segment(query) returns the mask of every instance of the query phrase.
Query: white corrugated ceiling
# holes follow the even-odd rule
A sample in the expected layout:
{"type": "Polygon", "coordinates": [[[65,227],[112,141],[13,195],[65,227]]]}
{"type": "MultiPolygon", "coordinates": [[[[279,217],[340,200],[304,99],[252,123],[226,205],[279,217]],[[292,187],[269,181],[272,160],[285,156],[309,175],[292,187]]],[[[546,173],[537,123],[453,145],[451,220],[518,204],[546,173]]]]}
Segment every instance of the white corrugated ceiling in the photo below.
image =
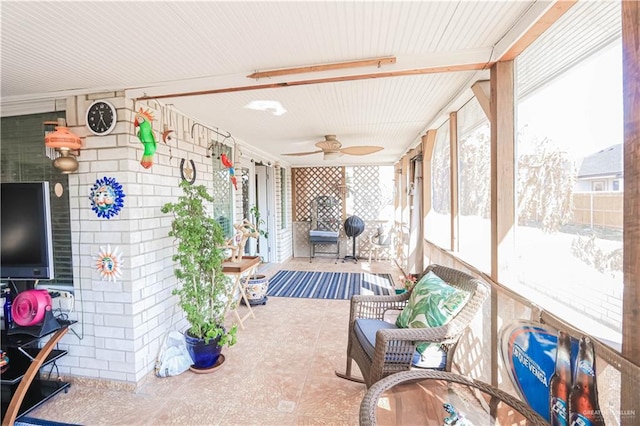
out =
{"type": "MultiPolygon", "coordinates": [[[[36,99],[107,90],[123,90],[133,98],[236,88],[258,85],[438,67],[486,63],[499,56],[516,40],[552,3],[533,1],[311,1],[289,2],[265,1],[239,2],[1,2],[1,83],[3,111],[15,104],[36,99]],[[392,65],[310,73],[256,80],[246,78],[251,72],[367,59],[393,55],[398,61],[392,65]]],[[[488,78],[487,71],[461,71],[453,72],[335,82],[160,99],[208,126],[230,131],[235,138],[292,165],[327,165],[320,154],[302,157],[278,157],[284,152],[316,150],[314,143],[327,134],[336,134],[343,145],[383,145],[385,149],[368,157],[342,156],[336,164],[392,163],[419,140],[420,134],[475,80],[488,78]],[[281,115],[244,108],[252,100],[278,100],[288,112],[281,115]]]]}

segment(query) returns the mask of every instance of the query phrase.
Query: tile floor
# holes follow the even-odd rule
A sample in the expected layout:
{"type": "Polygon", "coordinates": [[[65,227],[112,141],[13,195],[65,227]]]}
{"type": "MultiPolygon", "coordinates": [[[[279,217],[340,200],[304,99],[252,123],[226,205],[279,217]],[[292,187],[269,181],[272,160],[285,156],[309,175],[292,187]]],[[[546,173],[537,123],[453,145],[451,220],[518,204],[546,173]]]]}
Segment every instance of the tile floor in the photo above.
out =
{"type": "MultiPolygon", "coordinates": [[[[270,297],[266,305],[253,307],[256,318],[248,318],[245,322],[246,329],[238,331],[238,344],[224,349],[225,363],[212,374],[198,374],[188,371],[176,377],[156,378],[152,372],[136,392],[96,388],[82,383],[74,383],[67,394],[61,393],[28,415],[34,417],[55,421],[89,425],[160,425],[164,424],[207,425],[357,425],[359,405],[365,393],[365,385],[338,378],[334,373],[336,369],[344,371],[346,360],[347,326],[350,301],[270,297]]],[[[269,277],[281,269],[356,272],[360,271],[391,273],[397,284],[401,272],[394,264],[384,261],[368,263],[365,259],[358,263],[337,261],[317,256],[311,264],[307,258],[299,258],[280,265],[269,265],[261,270],[269,277]]]]}

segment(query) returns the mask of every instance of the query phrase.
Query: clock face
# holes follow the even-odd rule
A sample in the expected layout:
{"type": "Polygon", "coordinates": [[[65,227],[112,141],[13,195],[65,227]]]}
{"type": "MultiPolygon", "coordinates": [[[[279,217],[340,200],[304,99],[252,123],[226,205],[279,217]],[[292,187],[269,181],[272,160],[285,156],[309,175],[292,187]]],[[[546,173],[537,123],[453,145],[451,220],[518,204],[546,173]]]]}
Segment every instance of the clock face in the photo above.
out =
{"type": "Polygon", "coordinates": [[[115,107],[110,103],[106,101],[95,101],[88,108],[86,116],[86,125],[91,132],[97,135],[105,135],[111,132],[115,127],[117,119],[115,107]]]}

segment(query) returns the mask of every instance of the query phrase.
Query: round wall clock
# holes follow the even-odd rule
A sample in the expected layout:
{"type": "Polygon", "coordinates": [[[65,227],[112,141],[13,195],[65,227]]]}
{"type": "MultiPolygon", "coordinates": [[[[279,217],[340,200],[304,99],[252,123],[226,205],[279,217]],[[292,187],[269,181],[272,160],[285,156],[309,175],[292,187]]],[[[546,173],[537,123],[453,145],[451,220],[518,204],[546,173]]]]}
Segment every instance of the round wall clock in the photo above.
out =
{"type": "Polygon", "coordinates": [[[109,102],[102,100],[96,100],[88,107],[86,114],[86,123],[87,127],[93,134],[101,136],[109,134],[115,127],[117,119],[117,112],[115,107],[109,102]]]}

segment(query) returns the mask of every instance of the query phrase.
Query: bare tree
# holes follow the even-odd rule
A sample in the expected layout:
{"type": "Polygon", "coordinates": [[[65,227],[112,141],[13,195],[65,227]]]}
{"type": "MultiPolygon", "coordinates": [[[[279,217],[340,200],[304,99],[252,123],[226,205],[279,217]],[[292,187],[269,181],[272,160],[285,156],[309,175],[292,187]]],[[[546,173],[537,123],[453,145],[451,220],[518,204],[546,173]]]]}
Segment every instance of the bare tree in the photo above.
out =
{"type": "Polygon", "coordinates": [[[460,214],[467,216],[478,216],[486,219],[490,217],[490,170],[491,166],[490,147],[490,128],[488,123],[460,139],[458,151],[459,161],[459,198],[460,214]]]}
{"type": "Polygon", "coordinates": [[[433,163],[432,176],[434,190],[432,194],[432,198],[433,208],[436,213],[447,214],[451,213],[450,204],[450,169],[450,148],[448,138],[437,143],[435,149],[436,150],[432,158],[433,163]]]}
{"type": "Polygon", "coordinates": [[[566,152],[562,151],[546,137],[540,142],[533,140],[533,152],[521,155],[518,160],[517,197],[518,224],[535,223],[545,232],[554,232],[571,220],[573,207],[572,202],[573,188],[576,177],[575,165],[568,158],[566,152]]]}

